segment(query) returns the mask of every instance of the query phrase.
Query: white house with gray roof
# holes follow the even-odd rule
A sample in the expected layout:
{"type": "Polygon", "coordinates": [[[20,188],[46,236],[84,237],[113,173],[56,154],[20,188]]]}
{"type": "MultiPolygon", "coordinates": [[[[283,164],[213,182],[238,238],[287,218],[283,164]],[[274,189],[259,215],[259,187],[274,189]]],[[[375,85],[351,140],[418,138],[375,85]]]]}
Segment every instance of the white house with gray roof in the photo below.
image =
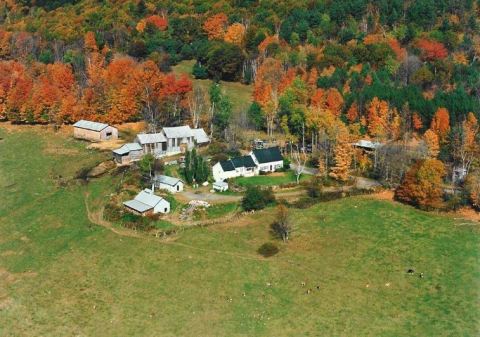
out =
{"type": "Polygon", "coordinates": [[[153,180],[155,187],[161,189],[166,190],[172,193],[175,193],[183,191],[184,185],[184,184],[180,179],[168,176],[162,175],[156,175],[153,180]]]}
{"type": "Polygon", "coordinates": [[[102,141],[114,139],[118,139],[118,130],[114,127],[107,124],[90,121],[85,120],[81,120],[73,124],[73,132],[74,138],[87,140],[92,141],[102,141]]]}
{"type": "Polygon", "coordinates": [[[207,144],[210,140],[204,129],[192,129],[187,124],[186,126],[168,127],[164,127],[159,133],[143,134],[138,134],[135,140],[138,143],[142,146],[144,154],[150,153],[156,157],[160,157],[182,153],[193,148],[197,145],[207,144]]]}
{"type": "Polygon", "coordinates": [[[176,127],[165,127],[161,130],[166,139],[167,143],[167,154],[183,153],[187,150],[191,150],[195,145],[194,139],[194,135],[191,128],[188,126],[180,126],[176,127]]]}
{"type": "Polygon", "coordinates": [[[155,195],[153,189],[144,189],[132,200],[127,201],[123,203],[127,210],[135,214],[144,216],[147,215],[161,213],[165,214],[170,212],[170,203],[162,197],[155,195]]]}

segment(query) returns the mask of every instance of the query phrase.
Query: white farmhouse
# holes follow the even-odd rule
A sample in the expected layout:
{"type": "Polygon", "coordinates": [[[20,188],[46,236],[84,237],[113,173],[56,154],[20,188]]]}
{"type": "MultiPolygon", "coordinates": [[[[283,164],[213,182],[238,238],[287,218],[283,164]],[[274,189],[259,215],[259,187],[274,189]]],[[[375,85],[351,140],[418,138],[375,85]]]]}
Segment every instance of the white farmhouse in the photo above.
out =
{"type": "Polygon", "coordinates": [[[126,208],[132,213],[144,216],[147,215],[161,213],[170,213],[170,203],[162,197],[155,195],[153,189],[144,189],[132,200],[127,201],[123,203],[126,208]]]}
{"type": "Polygon", "coordinates": [[[163,189],[168,191],[172,193],[175,193],[183,191],[184,185],[184,184],[180,179],[168,176],[163,175],[159,175],[154,178],[153,182],[154,182],[156,188],[163,189]]]}
{"type": "Polygon", "coordinates": [[[279,169],[283,168],[283,157],[278,147],[273,147],[269,148],[261,149],[256,149],[251,152],[251,156],[257,167],[259,172],[273,172],[279,169]]]}
{"type": "Polygon", "coordinates": [[[257,175],[258,171],[255,163],[250,155],[246,155],[248,156],[243,156],[234,158],[216,163],[212,168],[212,173],[215,181],[224,181],[224,180],[236,177],[245,176],[247,177],[257,175]]]}

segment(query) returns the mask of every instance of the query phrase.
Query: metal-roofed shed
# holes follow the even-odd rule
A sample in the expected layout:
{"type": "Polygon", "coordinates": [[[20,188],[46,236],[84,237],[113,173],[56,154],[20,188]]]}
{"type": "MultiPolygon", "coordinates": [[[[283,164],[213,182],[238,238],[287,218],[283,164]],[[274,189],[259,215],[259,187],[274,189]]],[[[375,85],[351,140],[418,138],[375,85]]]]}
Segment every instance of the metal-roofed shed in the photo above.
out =
{"type": "Polygon", "coordinates": [[[155,187],[166,190],[172,193],[180,192],[183,191],[184,185],[184,183],[180,179],[173,177],[162,175],[157,175],[159,176],[155,176],[154,181],[155,187]]]}
{"type": "Polygon", "coordinates": [[[90,121],[85,120],[81,120],[73,124],[74,132],[74,137],[79,139],[83,139],[91,141],[103,141],[118,138],[118,130],[114,127],[107,124],[90,121]]]}

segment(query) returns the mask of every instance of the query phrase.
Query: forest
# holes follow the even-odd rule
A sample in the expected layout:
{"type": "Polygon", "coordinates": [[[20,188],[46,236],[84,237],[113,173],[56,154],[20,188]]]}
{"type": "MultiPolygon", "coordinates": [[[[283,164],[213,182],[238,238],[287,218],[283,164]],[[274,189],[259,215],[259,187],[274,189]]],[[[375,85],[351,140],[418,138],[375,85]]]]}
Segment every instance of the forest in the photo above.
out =
{"type": "Polygon", "coordinates": [[[347,180],[352,168],[380,179],[389,184],[398,184],[404,177],[419,180],[419,172],[425,173],[417,192],[406,186],[397,193],[397,198],[430,208],[439,202],[437,178],[450,180],[456,167],[467,177],[467,192],[474,205],[480,206],[479,133],[480,103],[480,0],[337,0],[264,0],[177,0],[97,0],[7,0],[0,3],[0,119],[20,123],[68,124],[82,118],[112,123],[145,120],[154,126],[188,123],[207,128],[232,147],[236,147],[234,133],[238,122],[244,128],[263,131],[271,138],[279,134],[292,143],[310,144],[314,149],[312,161],[322,174],[342,181],[347,180]],[[216,84],[207,92],[194,88],[191,78],[171,73],[171,67],[185,60],[195,60],[192,78],[240,82],[253,86],[252,103],[241,122],[232,115],[231,104],[216,84]],[[369,139],[384,144],[373,160],[350,145],[358,139],[369,139]]]}

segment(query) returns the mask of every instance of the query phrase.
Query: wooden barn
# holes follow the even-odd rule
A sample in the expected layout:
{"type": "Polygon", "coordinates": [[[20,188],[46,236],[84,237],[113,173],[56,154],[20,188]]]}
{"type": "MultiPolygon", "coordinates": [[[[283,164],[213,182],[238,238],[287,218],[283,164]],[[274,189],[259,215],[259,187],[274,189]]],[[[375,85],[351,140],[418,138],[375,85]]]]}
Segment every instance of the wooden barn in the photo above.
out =
{"type": "Polygon", "coordinates": [[[112,151],[115,162],[120,165],[126,165],[130,164],[135,161],[137,161],[141,159],[143,155],[143,150],[140,144],[136,143],[127,143],[121,147],[112,151]]]}
{"type": "Polygon", "coordinates": [[[118,130],[114,127],[110,126],[107,124],[95,122],[84,120],[80,120],[73,125],[74,129],[74,137],[79,139],[83,139],[91,141],[102,141],[114,139],[118,139],[118,130]]]}

